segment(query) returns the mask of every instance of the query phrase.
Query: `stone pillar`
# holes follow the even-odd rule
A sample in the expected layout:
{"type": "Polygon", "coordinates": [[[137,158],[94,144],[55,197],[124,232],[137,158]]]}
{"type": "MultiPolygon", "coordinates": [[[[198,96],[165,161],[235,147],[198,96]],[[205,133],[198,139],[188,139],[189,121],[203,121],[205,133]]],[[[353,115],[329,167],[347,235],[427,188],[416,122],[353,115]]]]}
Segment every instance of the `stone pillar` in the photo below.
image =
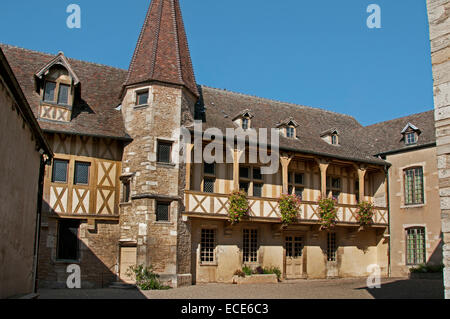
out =
{"type": "Polygon", "coordinates": [[[437,146],[439,183],[441,199],[441,212],[443,240],[443,252],[445,297],[450,300],[450,177],[449,173],[450,167],[450,38],[447,33],[450,28],[450,1],[427,0],[431,47],[432,63],[434,82],[434,96],[437,146]]]}
{"type": "Polygon", "coordinates": [[[282,167],[282,192],[285,194],[289,193],[288,192],[288,176],[289,170],[288,172],[289,165],[292,160],[293,157],[292,156],[282,155],[280,158],[281,163],[282,167]]]}
{"type": "Polygon", "coordinates": [[[318,164],[320,169],[321,175],[321,194],[322,198],[326,198],[327,196],[326,180],[327,174],[327,170],[329,166],[330,162],[322,159],[316,159],[316,161],[318,164]]]}

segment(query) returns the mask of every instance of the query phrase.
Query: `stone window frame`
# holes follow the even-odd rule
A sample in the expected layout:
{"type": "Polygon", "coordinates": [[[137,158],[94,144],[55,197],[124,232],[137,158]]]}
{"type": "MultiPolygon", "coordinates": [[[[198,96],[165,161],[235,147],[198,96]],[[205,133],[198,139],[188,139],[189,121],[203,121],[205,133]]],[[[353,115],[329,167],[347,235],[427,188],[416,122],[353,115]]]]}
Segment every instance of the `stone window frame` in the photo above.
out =
{"type": "Polygon", "coordinates": [[[133,98],[133,106],[135,109],[144,108],[148,107],[153,104],[154,96],[153,90],[152,86],[145,86],[147,87],[142,87],[134,89],[132,94],[133,98]],[[142,93],[146,93],[147,91],[148,95],[148,99],[146,104],[140,104],[142,105],[137,104],[138,102],[138,95],[142,93]]]}
{"type": "Polygon", "coordinates": [[[426,162],[418,162],[414,163],[410,163],[409,165],[398,168],[399,179],[398,180],[400,183],[400,199],[401,197],[400,209],[420,208],[427,205],[427,179],[426,177],[428,173],[426,162]],[[423,183],[423,204],[415,204],[407,205],[405,198],[405,178],[404,171],[408,169],[416,168],[418,167],[422,167],[423,183]]]}
{"type": "Polygon", "coordinates": [[[157,138],[156,143],[156,160],[157,164],[164,165],[174,166],[173,159],[174,146],[175,142],[174,141],[162,138],[157,138]],[[160,162],[159,159],[159,148],[160,144],[170,144],[170,157],[169,162],[160,162]]]}
{"type": "Polygon", "coordinates": [[[157,199],[155,200],[154,201],[154,205],[155,223],[158,224],[163,224],[161,225],[168,224],[172,224],[172,220],[171,216],[172,212],[172,202],[174,201],[162,199],[157,199]],[[168,220],[157,220],[157,216],[158,212],[157,213],[158,205],[159,204],[167,204],[168,208],[168,220]]]}
{"type": "Polygon", "coordinates": [[[423,254],[424,262],[426,263],[427,258],[428,254],[427,247],[428,237],[426,224],[409,224],[407,225],[403,225],[404,235],[404,245],[405,249],[404,254],[404,263],[406,266],[413,267],[418,265],[421,263],[408,263],[408,230],[417,229],[423,229],[424,240],[423,247],[423,254]]]}
{"type": "Polygon", "coordinates": [[[132,186],[132,181],[134,174],[127,174],[129,175],[124,175],[120,176],[121,185],[122,187],[121,188],[120,205],[129,204],[131,204],[132,200],[132,190],[131,192],[132,186]],[[128,201],[124,201],[125,197],[125,191],[126,184],[129,185],[129,190],[128,201]]]}

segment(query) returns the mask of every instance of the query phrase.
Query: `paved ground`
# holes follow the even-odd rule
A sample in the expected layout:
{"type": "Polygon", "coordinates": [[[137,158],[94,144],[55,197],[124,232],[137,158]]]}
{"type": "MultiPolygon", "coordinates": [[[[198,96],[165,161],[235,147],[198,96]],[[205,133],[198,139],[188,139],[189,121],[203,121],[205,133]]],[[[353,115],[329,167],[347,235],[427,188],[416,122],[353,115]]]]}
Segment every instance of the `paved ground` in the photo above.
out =
{"type": "Polygon", "coordinates": [[[223,284],[215,284],[199,285],[164,291],[150,291],[142,292],[136,289],[123,290],[119,289],[71,290],[59,290],[43,289],[39,291],[40,299],[162,299],[391,299],[396,298],[407,299],[422,298],[443,299],[443,285],[441,280],[418,280],[396,279],[382,279],[382,287],[378,289],[367,289],[365,279],[310,280],[294,281],[288,281],[277,284],[239,285],[223,284]]]}

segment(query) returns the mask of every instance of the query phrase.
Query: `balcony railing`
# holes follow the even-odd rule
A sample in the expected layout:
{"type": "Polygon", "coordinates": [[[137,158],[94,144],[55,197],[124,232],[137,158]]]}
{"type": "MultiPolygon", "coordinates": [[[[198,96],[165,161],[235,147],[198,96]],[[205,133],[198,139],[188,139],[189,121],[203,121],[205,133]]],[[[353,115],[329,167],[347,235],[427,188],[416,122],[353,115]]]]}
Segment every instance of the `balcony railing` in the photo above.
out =
{"type": "MultiPolygon", "coordinates": [[[[222,194],[213,194],[189,191],[185,191],[185,196],[186,214],[192,214],[219,217],[226,217],[228,214],[229,201],[228,200],[228,195],[222,194]]],[[[249,213],[250,217],[265,219],[279,220],[281,216],[278,205],[278,200],[274,198],[255,198],[249,197],[249,203],[250,209],[249,213]]],[[[315,223],[319,222],[318,206],[318,202],[302,201],[301,207],[300,218],[300,222],[310,222],[315,223]]],[[[355,205],[338,204],[337,223],[357,224],[356,213],[358,207],[355,205]]],[[[375,225],[380,225],[384,226],[388,225],[388,212],[387,208],[379,207],[375,207],[375,213],[373,219],[375,225]]]]}

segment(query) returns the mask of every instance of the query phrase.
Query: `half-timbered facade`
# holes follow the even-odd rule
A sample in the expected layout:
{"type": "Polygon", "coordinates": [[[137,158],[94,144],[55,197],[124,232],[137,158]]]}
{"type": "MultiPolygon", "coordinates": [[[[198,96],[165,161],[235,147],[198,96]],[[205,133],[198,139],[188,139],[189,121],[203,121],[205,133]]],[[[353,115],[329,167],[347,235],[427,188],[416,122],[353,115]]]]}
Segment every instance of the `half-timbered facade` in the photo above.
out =
{"type": "MultiPolygon", "coordinates": [[[[244,267],[278,267],[286,278],[317,278],[367,276],[371,270],[367,266],[378,265],[383,276],[388,276],[389,221],[387,172],[391,164],[375,156],[375,150],[361,138],[364,128],[352,117],[320,109],[269,100],[197,85],[193,70],[178,0],[152,0],[129,69],[123,70],[67,58],[62,52],[53,55],[2,45],[35,114],[55,153],[53,163],[45,169],[44,212],[40,250],[39,277],[42,286],[65,286],[68,264],[80,264],[83,287],[103,287],[114,281],[132,282],[126,271],[132,264],[152,265],[163,281],[174,287],[200,282],[231,282],[234,272],[244,267]],[[205,129],[257,131],[262,128],[275,129],[279,137],[278,172],[262,175],[263,160],[259,159],[254,163],[240,160],[251,148],[243,150],[234,145],[230,150],[232,161],[225,163],[193,163],[181,160],[195,157],[195,139],[189,140],[183,148],[179,133],[182,127],[192,130],[197,119],[205,129]],[[229,193],[239,189],[247,191],[250,204],[249,217],[237,225],[230,225],[228,216],[229,193]],[[298,222],[282,228],[278,200],[282,193],[297,194],[302,200],[298,222]],[[338,200],[337,226],[327,231],[321,229],[318,211],[318,199],[333,196],[338,200]],[[375,205],[374,224],[362,229],[356,218],[357,203],[364,200],[375,205]]],[[[204,137],[202,146],[207,148],[211,139],[204,137]]]]}

